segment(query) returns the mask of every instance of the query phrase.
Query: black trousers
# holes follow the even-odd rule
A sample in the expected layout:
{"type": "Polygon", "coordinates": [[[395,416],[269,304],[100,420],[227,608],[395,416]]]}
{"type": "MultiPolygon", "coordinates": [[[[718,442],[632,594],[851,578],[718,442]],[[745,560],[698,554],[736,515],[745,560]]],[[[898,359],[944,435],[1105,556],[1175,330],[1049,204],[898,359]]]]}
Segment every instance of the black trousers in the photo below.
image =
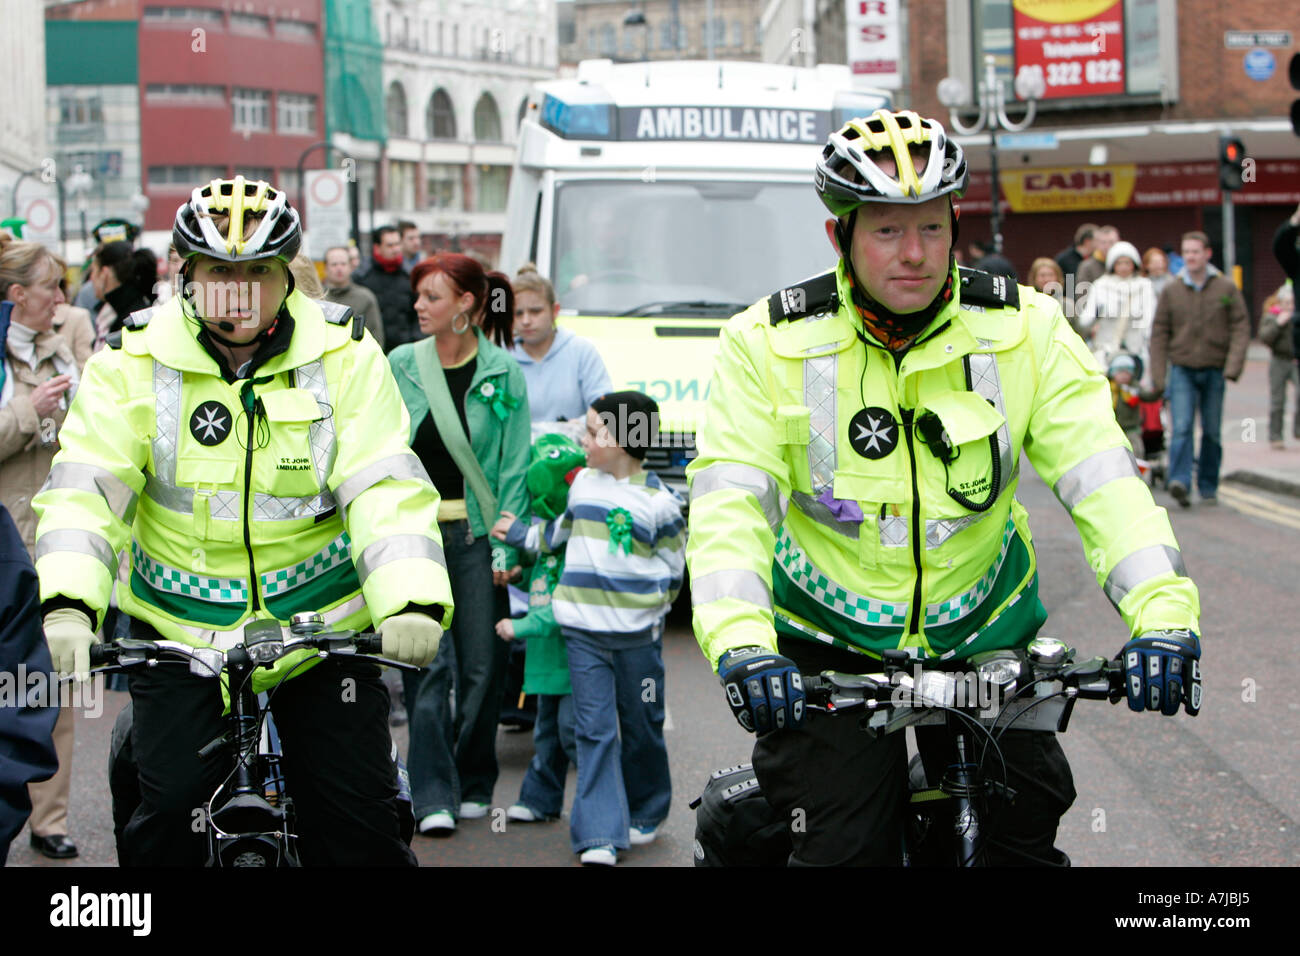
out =
{"type": "MultiPolygon", "coordinates": [[[[905,733],[895,733],[877,739],[859,729],[857,715],[835,716],[811,712],[799,730],[774,732],[757,739],[753,754],[754,769],[765,797],[791,825],[793,845],[790,865],[833,865],[895,866],[902,863],[909,790],[905,733]]],[[[990,796],[984,831],[994,838],[986,845],[986,861],[993,865],[1023,865],[1065,862],[1066,857],[1053,846],[1060,818],[1076,798],[1070,767],[1053,733],[1009,730],[998,744],[1006,764],[1006,782],[1016,793],[1013,806],[990,796]]],[[[779,651],[796,662],[805,674],[833,668],[848,673],[868,672],[867,660],[840,650],[782,639],[779,651]]],[[[951,733],[944,727],[917,728],[918,744],[930,781],[937,781],[956,757],[951,733]]],[[[984,763],[985,778],[1002,782],[1002,762],[991,752],[984,763]]],[[[976,734],[966,735],[975,744],[974,763],[982,756],[976,734]]]]}
{"type": "MultiPolygon", "coordinates": [[[[416,865],[415,857],[401,837],[397,774],[388,726],[388,699],[376,663],[330,658],[288,680],[271,693],[270,705],[282,743],[284,780],[296,810],[299,858],[304,865],[416,865]]],[[[231,770],[227,751],[200,762],[197,751],[224,731],[221,690],[214,679],[194,676],[180,666],[164,665],[130,674],[133,715],[130,743],[138,767],[139,803],[121,831],[120,862],[135,866],[203,866],[207,858],[207,837],[202,828],[202,809],[231,770]]],[[[137,622],[135,637],[147,637],[143,627],[137,622]]]]}

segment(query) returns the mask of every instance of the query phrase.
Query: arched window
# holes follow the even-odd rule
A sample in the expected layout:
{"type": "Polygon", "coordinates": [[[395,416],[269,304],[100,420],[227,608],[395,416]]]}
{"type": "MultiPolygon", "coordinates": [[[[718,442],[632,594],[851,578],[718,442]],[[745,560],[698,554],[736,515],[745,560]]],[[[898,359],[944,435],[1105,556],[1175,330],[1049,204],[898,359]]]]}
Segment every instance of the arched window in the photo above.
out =
{"type": "Polygon", "coordinates": [[[479,99],[474,109],[474,131],[476,140],[486,142],[503,142],[499,112],[496,104],[491,94],[485,92],[479,99]]]}
{"type": "Polygon", "coordinates": [[[434,92],[429,101],[426,112],[426,134],[429,139],[456,140],[456,123],[454,109],[451,99],[445,89],[440,88],[434,92]]]}
{"type": "Polygon", "coordinates": [[[401,83],[394,81],[389,88],[386,100],[386,114],[389,137],[406,137],[408,133],[407,104],[406,95],[401,83]]]}

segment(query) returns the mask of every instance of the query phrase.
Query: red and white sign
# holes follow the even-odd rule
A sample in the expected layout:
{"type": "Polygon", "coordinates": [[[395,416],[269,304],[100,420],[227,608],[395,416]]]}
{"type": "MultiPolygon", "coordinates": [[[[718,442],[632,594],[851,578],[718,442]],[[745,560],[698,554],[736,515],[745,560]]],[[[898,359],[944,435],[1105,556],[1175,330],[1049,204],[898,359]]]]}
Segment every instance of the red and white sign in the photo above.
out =
{"type": "MultiPolygon", "coordinates": [[[[38,197],[22,200],[19,211],[19,217],[26,220],[23,230],[23,240],[40,243],[50,249],[57,251],[60,243],[57,200],[52,197],[38,197]]],[[[32,188],[30,181],[24,185],[24,192],[32,188]]]]}
{"type": "Polygon", "coordinates": [[[847,61],[854,76],[855,85],[893,89],[902,88],[901,42],[902,34],[899,13],[900,0],[846,0],[847,61]]]}
{"type": "Polygon", "coordinates": [[[1123,0],[1013,0],[1014,14],[1013,22],[1016,74],[1027,67],[1040,72],[1045,88],[1044,99],[1122,94],[1126,91],[1123,0]]]}
{"type": "Polygon", "coordinates": [[[350,235],[351,219],[348,195],[347,175],[343,169],[308,170],[304,173],[306,188],[306,228],[305,237],[308,255],[315,260],[323,260],[325,250],[334,246],[346,246],[350,235]]]}

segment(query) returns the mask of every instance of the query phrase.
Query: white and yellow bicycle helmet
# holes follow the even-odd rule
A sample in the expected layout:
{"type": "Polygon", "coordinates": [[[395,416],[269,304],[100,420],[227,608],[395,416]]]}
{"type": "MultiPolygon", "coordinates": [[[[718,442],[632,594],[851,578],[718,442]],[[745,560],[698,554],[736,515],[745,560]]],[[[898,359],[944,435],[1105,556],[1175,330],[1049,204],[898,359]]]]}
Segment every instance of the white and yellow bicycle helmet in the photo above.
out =
{"type": "Polygon", "coordinates": [[[237,176],[230,180],[217,179],[193,190],[190,199],[178,208],[173,228],[173,242],[177,253],[184,261],[201,254],[224,261],[237,262],[275,257],[287,264],[297,255],[301,246],[302,232],[299,215],[288,203],[284,193],[263,181],[237,176]],[[256,213],[264,214],[252,236],[243,239],[247,217],[256,213]],[[227,214],[229,221],[224,236],[213,220],[213,214],[227,214]]]}
{"type": "Polygon", "coordinates": [[[968,167],[961,147],[948,138],[941,124],[911,111],[896,112],[881,109],[864,118],[852,119],[831,136],[816,167],[815,184],[819,196],[835,218],[843,218],[865,202],[922,203],[949,193],[958,198],[964,193],[969,181],[968,167]],[[877,164],[877,157],[883,155],[892,158],[897,168],[892,175],[877,164]]]}

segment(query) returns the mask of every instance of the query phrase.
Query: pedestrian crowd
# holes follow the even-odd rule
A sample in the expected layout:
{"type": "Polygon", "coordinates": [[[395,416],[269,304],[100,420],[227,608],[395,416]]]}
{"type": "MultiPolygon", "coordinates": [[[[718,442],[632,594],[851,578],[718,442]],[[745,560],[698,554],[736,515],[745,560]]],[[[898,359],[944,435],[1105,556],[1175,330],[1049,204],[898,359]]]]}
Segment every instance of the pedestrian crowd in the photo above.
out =
{"type": "MultiPolygon", "coordinates": [[[[1026,276],[1035,291],[1056,297],[1072,327],[1083,337],[1112,382],[1117,418],[1138,452],[1164,472],[1167,489],[1181,507],[1191,507],[1193,487],[1203,505],[1216,505],[1222,453],[1221,429],[1225,383],[1237,382],[1243,370],[1252,330],[1245,298],[1234,282],[1210,261],[1215,252],[1206,233],[1194,230],[1182,234],[1177,244],[1148,247],[1144,252],[1121,238],[1116,226],[1085,223],[1076,228],[1071,243],[1054,256],[1033,259],[1026,276]]],[[[1288,383],[1296,393],[1291,436],[1300,439],[1300,339],[1293,321],[1294,282],[1300,273],[1300,208],[1277,228],[1272,249],[1288,280],[1265,299],[1258,325],[1258,340],[1270,349],[1268,441],[1274,450],[1285,450],[1284,427],[1288,383]]],[[[1014,266],[976,240],[968,245],[976,267],[995,274],[1014,275],[1014,266]]]]}

